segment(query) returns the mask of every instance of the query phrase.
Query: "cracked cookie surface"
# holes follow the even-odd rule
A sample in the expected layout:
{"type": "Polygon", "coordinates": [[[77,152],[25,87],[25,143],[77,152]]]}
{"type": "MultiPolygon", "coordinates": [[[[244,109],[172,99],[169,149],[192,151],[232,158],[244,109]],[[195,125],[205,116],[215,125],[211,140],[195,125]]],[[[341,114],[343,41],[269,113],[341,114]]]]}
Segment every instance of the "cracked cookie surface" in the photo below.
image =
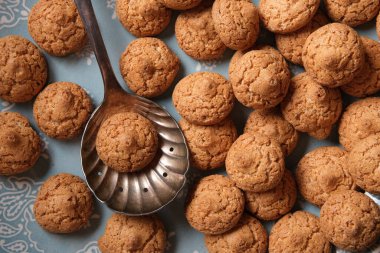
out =
{"type": "Polygon", "coordinates": [[[168,8],[176,10],[185,10],[194,8],[202,2],[202,0],[161,0],[162,3],[168,8]]]}
{"type": "Polygon", "coordinates": [[[131,42],[121,56],[119,64],[121,73],[126,83],[130,89],[138,95],[150,98],[163,94],[170,86],[173,82],[178,72],[180,65],[179,59],[168,47],[164,42],[156,38],[140,38],[131,42]]]}
{"type": "Polygon", "coordinates": [[[0,38],[0,98],[10,102],[26,102],[31,100],[42,89],[46,82],[48,73],[48,68],[45,59],[36,46],[26,39],[16,35],[11,35],[0,38]]]}
{"type": "Polygon", "coordinates": [[[33,209],[36,220],[41,227],[50,232],[57,233],[71,233],[79,230],[87,224],[93,211],[93,202],[92,195],[85,182],[80,178],[71,174],[61,173],[47,179],[39,190],[33,209]]]}
{"type": "Polygon", "coordinates": [[[91,114],[93,106],[90,98],[83,88],[76,84],[68,82],[59,82],[48,85],[37,97],[33,106],[33,114],[39,128],[50,137],[65,140],[74,138],[81,133],[87,121],[91,114]]]}

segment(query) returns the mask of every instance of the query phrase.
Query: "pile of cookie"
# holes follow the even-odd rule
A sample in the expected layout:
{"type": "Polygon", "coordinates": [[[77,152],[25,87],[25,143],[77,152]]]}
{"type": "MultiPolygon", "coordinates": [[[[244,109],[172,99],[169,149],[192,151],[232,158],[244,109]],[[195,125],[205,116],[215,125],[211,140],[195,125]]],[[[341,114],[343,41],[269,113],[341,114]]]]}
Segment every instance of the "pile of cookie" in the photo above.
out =
{"type": "MultiPolygon", "coordinates": [[[[127,85],[134,93],[149,98],[160,96],[172,86],[180,68],[180,60],[162,40],[151,37],[163,32],[170,22],[173,10],[181,11],[175,22],[175,34],[179,47],[189,56],[198,60],[219,59],[228,48],[237,50],[230,61],[228,79],[214,72],[199,72],[188,75],[176,84],[172,96],[174,106],[182,118],[179,123],[189,146],[192,167],[204,171],[211,171],[225,166],[227,175],[209,175],[197,182],[189,193],[185,208],[185,217],[191,226],[205,235],[205,243],[209,252],[324,252],[330,252],[332,244],[345,250],[360,251],[367,249],[380,238],[380,209],[365,192],[380,195],[380,97],[364,98],[380,91],[380,43],[366,37],[360,37],[352,27],[369,22],[380,12],[379,0],[360,0],[352,2],[325,0],[322,8],[319,0],[261,0],[258,8],[249,0],[146,0],[140,1],[116,0],[116,13],[122,25],[138,38],[130,43],[120,57],[120,71],[127,85]],[[299,132],[303,132],[318,140],[327,139],[338,120],[339,141],[343,147],[320,147],[306,154],[299,162],[294,176],[284,161],[298,145],[299,132]],[[239,136],[231,114],[236,99],[243,105],[254,110],[247,120],[243,134],[239,136]],[[307,211],[291,212],[296,202],[298,192],[309,202],[321,208],[320,219],[307,211]],[[276,47],[256,44],[263,27],[275,34],[276,47]],[[343,109],[341,91],[361,99],[343,109]],[[291,77],[288,62],[305,67],[305,72],[291,77]],[[276,221],[268,236],[261,221],[276,221]]],[[[52,138],[67,140],[77,137],[82,131],[93,109],[91,99],[81,86],[68,82],[55,82],[44,88],[48,77],[48,67],[43,55],[33,43],[17,35],[0,38],[0,99],[20,104],[34,99],[33,112],[37,125],[43,133],[52,138]]],[[[143,169],[152,161],[158,149],[159,139],[155,127],[149,120],[134,112],[123,112],[110,116],[102,125],[96,137],[96,149],[101,160],[118,172],[131,173],[143,169]]],[[[77,176],[61,173],[47,179],[39,191],[34,207],[36,220],[42,228],[54,233],[70,233],[85,228],[93,209],[93,197],[86,184],[77,176]]],[[[40,0],[31,10],[28,20],[28,32],[41,49],[53,56],[63,57],[83,49],[87,39],[83,24],[72,0],[40,0]]],[[[167,233],[158,216],[131,217],[115,213],[108,221],[104,234],[98,241],[101,252],[164,252],[167,233]]],[[[14,112],[0,112],[0,175],[16,175],[33,167],[42,152],[41,139],[24,116],[14,112]]],[[[380,14],[376,23],[380,37],[380,14]]]]}

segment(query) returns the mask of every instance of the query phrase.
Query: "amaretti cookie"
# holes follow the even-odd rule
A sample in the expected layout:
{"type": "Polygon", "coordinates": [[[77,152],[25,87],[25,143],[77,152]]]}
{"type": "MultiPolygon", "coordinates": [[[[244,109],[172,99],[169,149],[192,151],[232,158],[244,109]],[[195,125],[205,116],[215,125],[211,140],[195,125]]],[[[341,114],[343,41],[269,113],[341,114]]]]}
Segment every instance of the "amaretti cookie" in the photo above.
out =
{"type": "Polygon", "coordinates": [[[301,28],[307,24],[313,17],[317,11],[321,0],[300,0],[296,2],[292,0],[284,0],[280,1],[276,0],[260,0],[259,7],[260,17],[263,22],[265,27],[269,30],[275,33],[285,34],[293,32],[301,28]]]}
{"type": "Polygon", "coordinates": [[[377,17],[376,22],[376,29],[379,39],[380,37],[380,13],[377,17]]]}
{"type": "Polygon", "coordinates": [[[156,35],[162,32],[168,25],[170,21],[171,15],[171,10],[165,7],[160,0],[116,0],[116,13],[119,20],[124,27],[132,34],[137,37],[141,37],[152,36],[156,35]]]}
{"type": "Polygon", "coordinates": [[[33,106],[33,114],[39,128],[47,135],[52,138],[63,140],[71,139],[79,135],[82,131],[91,114],[93,107],[90,97],[83,88],[76,84],[69,82],[58,82],[48,85],[37,97],[33,106]]]}
{"type": "Polygon", "coordinates": [[[266,110],[256,110],[251,113],[245,125],[244,132],[260,133],[276,140],[280,144],[285,156],[286,156],[292,153],[296,146],[298,141],[298,133],[292,125],[284,119],[279,110],[275,109],[270,109],[266,110]]]}
{"type": "Polygon", "coordinates": [[[224,44],[228,47],[235,50],[242,50],[253,46],[258,37],[260,29],[259,24],[259,15],[258,10],[254,4],[249,0],[239,0],[235,1],[225,0],[216,0],[213,5],[212,10],[212,16],[215,28],[224,44]]]}
{"type": "Polygon", "coordinates": [[[337,147],[320,147],[308,153],[302,158],[298,164],[296,172],[297,186],[298,184],[299,191],[304,198],[311,203],[321,207],[331,194],[332,193],[338,190],[354,190],[356,186],[355,182],[348,169],[347,158],[347,152],[337,147]]]}
{"type": "Polygon", "coordinates": [[[380,89],[380,43],[367,37],[361,37],[362,42],[365,50],[366,60],[364,64],[360,73],[349,83],[341,87],[344,92],[352,96],[359,97],[365,97],[377,93],[380,89]]]}
{"type": "Polygon", "coordinates": [[[272,189],[279,184],[284,174],[285,169],[284,156],[280,144],[275,140],[259,133],[245,133],[236,140],[228,152],[226,160],[226,170],[229,177],[235,182],[237,186],[245,191],[262,192],[272,189]]]}
{"type": "Polygon", "coordinates": [[[295,129],[302,132],[306,132],[318,139],[324,139],[328,137],[330,133],[332,125],[338,120],[342,110],[342,99],[339,89],[325,87],[319,84],[315,81],[306,73],[302,73],[294,77],[293,76],[287,95],[281,105],[282,113],[285,119],[293,125],[295,129]]]}
{"type": "Polygon", "coordinates": [[[117,214],[115,213],[108,219],[104,233],[99,239],[98,242],[99,248],[102,253],[128,252],[139,253],[145,253],[149,252],[154,253],[161,253],[165,252],[167,238],[165,228],[160,219],[156,216],[151,215],[145,216],[133,217],[121,214],[117,214]]]}
{"type": "Polygon", "coordinates": [[[326,16],[321,12],[317,12],[311,21],[305,26],[298,30],[291,33],[285,34],[275,34],[275,37],[277,48],[286,59],[294,64],[303,65],[302,60],[302,53],[303,47],[306,41],[308,36],[313,32],[319,28],[327,24],[328,20],[326,16]]]}
{"type": "Polygon", "coordinates": [[[34,166],[40,156],[42,149],[42,144],[39,136],[31,127],[27,118],[16,112],[0,112],[0,175],[15,175],[24,172],[34,166]]]}
{"type": "Polygon", "coordinates": [[[306,72],[314,79],[322,85],[329,87],[337,87],[347,84],[353,80],[360,71],[365,61],[365,54],[361,39],[355,30],[346,25],[337,23],[332,23],[322,27],[313,32],[307,39],[304,45],[302,55],[302,59],[306,72]]]}
{"type": "Polygon", "coordinates": [[[15,35],[11,35],[0,38],[0,98],[10,102],[26,102],[32,99],[42,89],[46,82],[48,73],[48,68],[45,59],[36,46],[26,39],[20,36],[15,35]]]}
{"type": "Polygon", "coordinates": [[[281,181],[277,186],[272,189],[268,191],[257,193],[245,191],[246,204],[247,210],[251,213],[256,217],[262,220],[275,220],[281,217],[290,211],[293,207],[296,201],[297,197],[297,193],[296,184],[291,172],[288,170],[286,170],[283,177],[281,181]]]}
{"type": "Polygon", "coordinates": [[[28,27],[29,33],[36,43],[44,50],[50,54],[56,56],[65,56],[78,51],[83,48],[87,41],[86,32],[80,16],[73,0],[39,0],[30,11],[28,19],[28,27]]]}
{"type": "Polygon", "coordinates": [[[162,3],[168,8],[176,10],[185,10],[193,8],[200,4],[203,1],[201,0],[161,0],[162,3]]]}
{"type": "Polygon", "coordinates": [[[215,28],[212,16],[212,12],[210,2],[212,1],[206,1],[194,9],[183,12],[178,16],[175,25],[175,35],[179,46],[186,54],[195,59],[200,60],[210,60],[220,58],[226,49],[226,47],[219,36],[215,28]]]}
{"type": "Polygon", "coordinates": [[[269,238],[269,253],[303,253],[307,252],[330,253],[331,251],[331,247],[323,232],[322,232],[319,218],[305,211],[299,211],[287,215],[280,219],[272,228],[269,238]]]}
{"type": "Polygon", "coordinates": [[[212,175],[203,178],[197,183],[189,194],[185,209],[185,213],[187,220],[191,226],[202,233],[214,235],[221,234],[233,228],[239,221],[243,213],[245,201],[243,194],[235,185],[233,181],[221,175],[212,175]]]}
{"type": "Polygon", "coordinates": [[[223,234],[219,235],[205,235],[205,242],[207,249],[209,253],[240,253],[244,252],[249,253],[249,252],[262,253],[267,253],[268,237],[266,231],[262,224],[256,219],[250,215],[244,214],[241,218],[238,223],[234,228],[227,232],[223,234]]]}
{"type": "Polygon", "coordinates": [[[353,148],[348,155],[348,169],[355,181],[358,186],[366,191],[376,194],[380,195],[380,173],[379,169],[380,159],[380,133],[376,133],[378,134],[371,135],[364,139],[356,143],[353,148]]]}
{"type": "Polygon", "coordinates": [[[380,133],[380,98],[376,97],[359,100],[348,106],[342,116],[339,127],[339,140],[346,150],[350,151],[361,140],[369,136],[370,135],[380,133]]]}
{"type": "Polygon", "coordinates": [[[215,125],[207,126],[201,126],[190,123],[183,118],[179,123],[179,124],[185,136],[191,156],[191,164],[196,168],[203,170],[217,169],[223,166],[226,158],[227,153],[231,146],[237,138],[238,134],[235,125],[231,119],[227,119],[222,122],[215,125]]]}
{"type": "Polygon", "coordinates": [[[158,134],[155,127],[151,121],[137,113],[133,112],[121,112],[113,115],[103,122],[96,137],[96,150],[101,160],[108,166],[120,172],[132,172],[144,169],[154,158],[158,149],[158,134]]]}
{"type": "Polygon", "coordinates": [[[286,95],[290,81],[290,72],[286,62],[280,54],[271,50],[253,50],[243,55],[236,64],[235,70],[231,74],[231,81],[234,93],[239,102],[243,104],[244,106],[256,109],[266,109],[274,107],[280,103],[286,95]]]}
{"type": "Polygon", "coordinates": [[[379,13],[380,7],[380,2],[376,0],[366,0],[346,1],[324,0],[324,5],[327,12],[331,19],[337,22],[341,22],[353,27],[363,24],[371,20],[379,13]]]}
{"type": "Polygon", "coordinates": [[[366,249],[376,242],[380,235],[380,210],[378,205],[373,200],[362,193],[350,190],[344,190],[336,192],[330,196],[322,207],[320,214],[321,228],[325,236],[336,246],[344,250],[353,251],[362,251],[366,249]]]}
{"type": "Polygon", "coordinates": [[[138,95],[146,97],[153,97],[158,96],[165,92],[170,86],[174,80],[178,72],[180,65],[179,59],[168,47],[164,42],[156,38],[140,38],[131,42],[121,56],[119,63],[121,73],[126,83],[130,89],[138,95]]]}
{"type": "Polygon", "coordinates": [[[81,178],[70,174],[62,173],[51,177],[46,180],[40,189],[37,195],[33,210],[37,223],[44,229],[53,233],[69,233],[77,231],[84,227],[88,222],[93,210],[93,202],[92,195],[85,182],[81,178]]]}
{"type": "Polygon", "coordinates": [[[181,116],[191,123],[199,125],[213,125],[221,122],[228,116],[233,108],[234,102],[234,97],[231,85],[223,76],[217,73],[207,72],[197,72],[187,76],[177,83],[173,92],[172,97],[174,106],[181,116]]]}

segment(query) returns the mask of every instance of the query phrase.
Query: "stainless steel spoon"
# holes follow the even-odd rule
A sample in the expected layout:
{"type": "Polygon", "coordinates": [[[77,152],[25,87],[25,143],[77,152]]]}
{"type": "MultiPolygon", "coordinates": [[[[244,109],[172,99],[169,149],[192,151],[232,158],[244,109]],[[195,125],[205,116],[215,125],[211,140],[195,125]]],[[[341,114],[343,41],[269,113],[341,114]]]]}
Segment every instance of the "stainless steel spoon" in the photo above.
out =
{"type": "Polygon", "coordinates": [[[129,94],[122,89],[115,76],[97,23],[91,0],[74,0],[86,29],[88,37],[94,51],[103,79],[105,91],[103,102],[93,113],[85,129],[82,139],[81,148],[82,166],[88,185],[98,199],[109,206],[113,210],[131,215],[145,215],[158,211],[173,200],[185,184],[189,163],[189,154],[185,139],[176,122],[167,111],[157,104],[147,99],[134,95],[129,94]],[[141,172],[131,173],[120,173],[108,167],[100,160],[96,151],[95,142],[97,133],[102,122],[108,117],[114,113],[125,109],[135,111],[149,119],[155,124],[160,138],[160,150],[152,163],[141,172]]]}

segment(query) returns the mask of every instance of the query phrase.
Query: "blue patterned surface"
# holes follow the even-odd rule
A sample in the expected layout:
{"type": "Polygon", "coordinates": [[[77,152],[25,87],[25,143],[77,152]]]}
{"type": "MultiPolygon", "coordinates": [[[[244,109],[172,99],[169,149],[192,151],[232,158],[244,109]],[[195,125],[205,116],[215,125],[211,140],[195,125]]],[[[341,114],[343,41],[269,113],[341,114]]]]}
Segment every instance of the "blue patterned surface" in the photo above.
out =
{"type": "MultiPolygon", "coordinates": [[[[0,252],[14,253],[29,252],[41,252],[56,253],[60,252],[95,253],[99,252],[96,241],[103,232],[106,221],[111,214],[110,210],[98,203],[89,224],[85,230],[69,235],[62,235],[50,234],[42,230],[35,222],[32,211],[32,206],[39,187],[49,176],[62,172],[66,172],[78,175],[83,178],[80,162],[80,143],[79,139],[67,142],[61,142],[47,137],[40,133],[45,145],[44,151],[35,168],[24,174],[14,177],[0,177],[0,252]]],[[[49,82],[62,81],[70,81],[78,83],[88,91],[97,106],[103,97],[103,89],[101,76],[91,49],[87,46],[84,50],[74,55],[64,58],[56,58],[45,54],[49,65],[49,82]]],[[[186,222],[183,212],[184,198],[185,194],[181,193],[175,201],[159,213],[164,222],[168,232],[168,239],[167,252],[196,253],[206,252],[203,241],[203,236],[192,229],[186,222]]],[[[119,81],[123,83],[118,67],[119,57],[129,42],[135,38],[125,31],[117,20],[114,10],[115,0],[93,0],[94,6],[111,60],[119,81]]],[[[27,16],[30,9],[37,0],[0,0],[0,37],[12,34],[18,34],[32,40],[27,31],[27,16]]],[[[182,68],[177,80],[196,71],[215,71],[227,76],[228,61],[233,52],[228,50],[221,60],[204,62],[195,61],[182,52],[178,47],[174,34],[175,13],[169,28],[160,36],[177,54],[181,58],[182,68]]],[[[298,147],[292,156],[287,159],[287,167],[293,171],[300,157],[307,152],[318,146],[337,145],[338,141],[336,134],[327,140],[318,142],[302,134],[298,147]]],[[[14,105],[0,100],[0,111],[17,111],[27,116],[37,130],[32,114],[32,103],[14,105]]],[[[233,117],[241,132],[245,119],[250,111],[240,106],[236,106],[233,112],[233,117]]],[[[179,120],[179,116],[175,111],[171,103],[171,90],[156,100],[173,114],[175,118],[179,120]]],[[[372,22],[357,29],[361,34],[377,39],[375,32],[375,24],[372,22]]],[[[318,215],[320,210],[300,199],[294,209],[304,209],[318,215]]],[[[273,45],[273,36],[263,32],[259,40],[273,45]]],[[[191,181],[200,176],[199,172],[192,172],[189,177],[191,181]]],[[[294,74],[304,71],[300,68],[292,65],[291,69],[294,74]]],[[[352,100],[345,96],[345,105],[352,100]]],[[[266,226],[269,230],[272,224],[268,222],[266,226]]],[[[380,247],[371,251],[379,253],[380,247]]]]}

